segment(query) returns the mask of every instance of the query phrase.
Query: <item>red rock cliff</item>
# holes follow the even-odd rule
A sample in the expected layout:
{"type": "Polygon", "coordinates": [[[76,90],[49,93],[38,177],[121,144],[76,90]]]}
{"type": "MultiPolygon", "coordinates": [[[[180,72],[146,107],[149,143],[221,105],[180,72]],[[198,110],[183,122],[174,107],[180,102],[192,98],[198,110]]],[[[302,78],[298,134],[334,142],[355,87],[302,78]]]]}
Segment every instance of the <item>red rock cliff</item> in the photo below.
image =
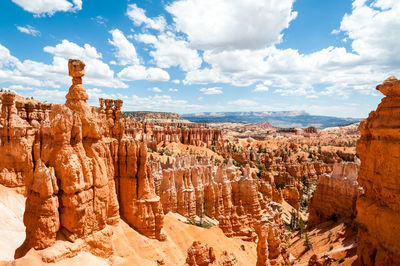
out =
{"type": "Polygon", "coordinates": [[[400,265],[400,167],[399,161],[400,155],[400,81],[392,76],[376,88],[385,95],[376,111],[372,111],[367,119],[360,123],[361,137],[357,144],[357,152],[361,158],[361,163],[358,181],[363,188],[365,192],[357,201],[357,221],[359,225],[358,244],[357,254],[360,265],[400,265]]]}

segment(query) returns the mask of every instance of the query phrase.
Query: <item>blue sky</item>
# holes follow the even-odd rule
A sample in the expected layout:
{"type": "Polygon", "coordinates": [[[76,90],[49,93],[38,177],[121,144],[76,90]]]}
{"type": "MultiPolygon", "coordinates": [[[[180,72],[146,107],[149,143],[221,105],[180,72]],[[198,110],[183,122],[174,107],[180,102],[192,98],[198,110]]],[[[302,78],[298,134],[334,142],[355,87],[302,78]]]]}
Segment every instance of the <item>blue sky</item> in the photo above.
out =
{"type": "Polygon", "coordinates": [[[89,104],[97,105],[97,97],[124,99],[124,110],[147,110],[186,113],[228,111],[254,111],[303,110],[312,114],[348,117],[366,117],[370,111],[375,110],[382,96],[374,87],[390,75],[398,75],[400,68],[400,47],[397,40],[400,35],[400,1],[396,0],[217,0],[136,1],[75,0],[2,0],[0,6],[0,87],[12,90],[22,95],[49,102],[62,103],[71,81],[67,74],[67,60],[72,57],[82,59],[87,64],[84,84],[90,96],[89,104]]]}

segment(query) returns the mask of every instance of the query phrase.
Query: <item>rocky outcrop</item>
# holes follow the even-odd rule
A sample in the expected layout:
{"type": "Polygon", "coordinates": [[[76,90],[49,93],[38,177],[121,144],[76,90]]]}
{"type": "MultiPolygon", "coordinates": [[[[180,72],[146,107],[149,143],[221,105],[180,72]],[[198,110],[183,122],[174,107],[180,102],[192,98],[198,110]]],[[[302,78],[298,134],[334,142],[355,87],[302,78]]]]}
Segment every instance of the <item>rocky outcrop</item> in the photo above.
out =
{"type": "Polygon", "coordinates": [[[231,266],[238,265],[237,259],[235,255],[232,253],[228,253],[227,251],[223,251],[222,255],[221,256],[218,260],[216,264],[220,266],[231,266]]]}
{"type": "Polygon", "coordinates": [[[357,197],[361,194],[362,190],[357,181],[359,167],[359,163],[343,162],[343,163],[334,164],[332,173],[330,175],[326,174],[320,176],[318,180],[316,189],[313,196],[310,201],[309,206],[309,212],[308,227],[312,227],[329,219],[346,218],[354,219],[356,215],[356,203],[357,197]]]}
{"type": "Polygon", "coordinates": [[[266,212],[261,218],[255,226],[258,237],[257,248],[257,266],[272,265],[289,265],[289,257],[287,251],[287,245],[284,237],[283,230],[283,224],[281,219],[281,215],[282,209],[281,205],[273,202],[266,206],[266,212]]]}
{"type": "Polygon", "coordinates": [[[24,218],[26,229],[26,239],[14,256],[21,257],[31,248],[44,249],[53,245],[59,237],[76,243],[75,246],[66,248],[62,253],[43,260],[54,261],[68,255],[74,250],[88,249],[97,256],[111,256],[111,242],[112,231],[106,226],[118,223],[121,209],[121,214],[130,225],[150,238],[166,239],[161,233],[163,222],[163,213],[159,197],[155,193],[153,179],[147,165],[146,146],[124,134],[124,123],[120,120],[122,100],[100,100],[100,108],[90,107],[86,102],[88,96],[82,85],[82,77],[84,73],[84,63],[78,60],[70,60],[68,67],[73,83],[68,92],[65,105],[45,105],[45,109],[39,109],[44,105],[18,104],[19,109],[16,108],[15,95],[11,93],[2,95],[2,115],[1,148],[12,162],[5,161],[6,168],[0,168],[2,173],[10,180],[15,181],[25,189],[28,198],[24,218]]]}
{"type": "Polygon", "coordinates": [[[203,245],[198,241],[194,241],[191,247],[188,249],[186,263],[191,266],[206,266],[213,263],[216,259],[215,254],[212,247],[208,247],[208,245],[207,244],[203,245]]]}
{"type": "Polygon", "coordinates": [[[217,261],[214,251],[212,247],[208,247],[208,244],[203,244],[198,241],[194,241],[192,245],[187,252],[186,265],[193,266],[205,266],[209,265],[226,266],[233,266],[238,264],[236,257],[233,253],[228,253],[227,251],[223,251],[219,259],[217,261]]]}
{"type": "Polygon", "coordinates": [[[358,236],[358,247],[357,252],[359,265],[400,265],[400,244],[399,240],[400,224],[400,173],[399,165],[400,149],[400,134],[398,129],[400,125],[400,81],[392,76],[376,88],[385,95],[376,111],[372,111],[367,119],[360,123],[361,137],[357,144],[357,152],[361,160],[361,164],[358,179],[359,184],[364,188],[364,194],[357,200],[357,216],[356,220],[359,225],[358,236]]]}
{"type": "Polygon", "coordinates": [[[0,93],[1,101],[0,130],[0,184],[13,188],[18,192],[26,195],[27,193],[25,184],[31,182],[33,175],[34,164],[33,153],[33,149],[35,138],[40,136],[40,125],[48,116],[48,109],[50,105],[41,104],[35,101],[27,100],[11,92],[0,93]]]}
{"type": "Polygon", "coordinates": [[[146,146],[130,139],[124,139],[120,144],[118,157],[119,181],[120,203],[122,215],[130,225],[143,234],[151,238],[156,238],[160,240],[165,240],[165,235],[161,234],[163,222],[163,212],[160,197],[155,194],[154,182],[150,168],[146,163],[147,157],[146,146]]]}
{"type": "Polygon", "coordinates": [[[59,201],[57,196],[58,190],[57,180],[56,180],[54,168],[47,168],[41,160],[37,160],[32,183],[26,202],[26,206],[24,216],[24,223],[26,227],[26,238],[24,243],[16,252],[16,257],[20,257],[24,255],[26,249],[32,247],[36,249],[42,249],[50,246],[55,243],[57,233],[60,227],[60,218],[58,210],[59,206],[59,201]]]}

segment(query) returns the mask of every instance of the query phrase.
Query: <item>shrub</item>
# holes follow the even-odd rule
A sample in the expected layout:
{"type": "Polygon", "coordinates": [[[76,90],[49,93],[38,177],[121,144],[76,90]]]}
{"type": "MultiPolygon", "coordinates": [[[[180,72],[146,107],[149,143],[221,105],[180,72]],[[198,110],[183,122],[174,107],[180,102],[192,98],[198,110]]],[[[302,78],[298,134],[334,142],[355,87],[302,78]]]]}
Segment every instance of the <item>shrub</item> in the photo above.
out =
{"type": "Polygon", "coordinates": [[[312,248],[312,244],[309,240],[307,231],[305,234],[305,240],[303,244],[303,246],[305,246],[307,250],[311,249],[312,248]]]}
{"type": "Polygon", "coordinates": [[[281,189],[285,188],[286,184],[286,181],[285,180],[281,180],[277,185],[276,183],[276,189],[281,189]]]}
{"type": "Polygon", "coordinates": [[[204,220],[201,223],[196,221],[195,219],[191,218],[187,218],[187,219],[186,223],[189,224],[204,228],[208,229],[212,227],[214,225],[204,220]]]}

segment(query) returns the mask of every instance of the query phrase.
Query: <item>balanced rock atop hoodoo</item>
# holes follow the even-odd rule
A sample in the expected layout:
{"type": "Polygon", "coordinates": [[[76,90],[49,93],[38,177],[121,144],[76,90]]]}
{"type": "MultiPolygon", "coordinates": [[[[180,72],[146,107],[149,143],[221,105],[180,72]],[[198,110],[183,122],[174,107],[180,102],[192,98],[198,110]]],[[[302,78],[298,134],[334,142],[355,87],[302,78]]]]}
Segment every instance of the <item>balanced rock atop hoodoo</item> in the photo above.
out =
{"type": "Polygon", "coordinates": [[[357,144],[357,151],[361,160],[358,182],[363,188],[365,192],[357,202],[357,221],[359,225],[358,244],[357,254],[360,265],[400,265],[400,166],[399,162],[400,154],[400,81],[393,77],[389,77],[383,84],[376,86],[386,97],[383,98],[376,111],[372,111],[367,119],[361,122],[360,127],[361,137],[357,144]]]}
{"type": "MultiPolygon", "coordinates": [[[[0,168],[1,174],[26,190],[27,197],[24,221],[26,228],[26,238],[15,254],[16,258],[22,257],[32,248],[39,250],[51,247],[60,239],[81,243],[80,250],[91,249],[93,238],[103,238],[96,246],[96,250],[101,249],[100,253],[95,251],[96,255],[109,257],[112,253],[111,241],[112,231],[106,226],[117,224],[121,214],[131,226],[148,237],[164,240],[165,236],[161,232],[163,224],[163,214],[160,199],[155,193],[153,179],[147,165],[146,146],[129,137],[124,135],[124,126],[120,120],[122,100],[106,100],[107,109],[90,107],[86,102],[88,96],[82,84],[85,64],[81,61],[73,59],[68,62],[69,74],[72,78],[72,84],[67,95],[66,105],[51,105],[42,116],[25,116],[23,111],[17,112],[13,93],[2,97],[2,125],[6,130],[2,131],[2,150],[18,164],[8,164],[8,169],[0,168]],[[25,134],[15,134],[10,139],[10,128],[21,129],[25,134]],[[12,144],[20,151],[19,157],[11,148],[12,144]]],[[[52,252],[43,253],[43,260],[49,262],[60,260],[65,256],[71,256],[70,248],[66,248],[63,255],[51,256],[52,252]]]]}

